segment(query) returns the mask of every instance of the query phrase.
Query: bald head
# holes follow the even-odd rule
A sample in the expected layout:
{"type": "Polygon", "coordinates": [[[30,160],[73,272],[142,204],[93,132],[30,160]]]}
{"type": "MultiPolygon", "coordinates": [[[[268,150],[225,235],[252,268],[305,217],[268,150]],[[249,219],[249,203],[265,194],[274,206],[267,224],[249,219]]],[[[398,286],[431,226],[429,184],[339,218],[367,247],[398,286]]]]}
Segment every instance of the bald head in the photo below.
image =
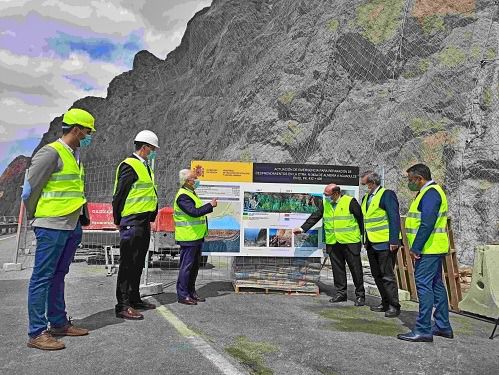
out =
{"type": "Polygon", "coordinates": [[[324,194],[326,197],[330,197],[334,200],[332,201],[337,201],[341,195],[341,191],[340,186],[339,186],[335,184],[330,184],[326,186],[324,190],[324,194]]]}
{"type": "Polygon", "coordinates": [[[324,190],[324,194],[329,196],[333,194],[333,192],[340,192],[341,190],[339,186],[335,184],[330,184],[326,186],[324,190]]]}

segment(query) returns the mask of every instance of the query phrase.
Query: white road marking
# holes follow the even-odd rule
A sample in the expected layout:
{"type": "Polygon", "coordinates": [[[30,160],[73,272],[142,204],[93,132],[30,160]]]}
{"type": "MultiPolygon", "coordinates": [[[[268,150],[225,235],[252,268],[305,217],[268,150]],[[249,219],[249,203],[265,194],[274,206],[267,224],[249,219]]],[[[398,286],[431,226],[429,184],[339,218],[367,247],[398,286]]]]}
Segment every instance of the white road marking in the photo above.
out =
{"type": "Polygon", "coordinates": [[[214,349],[201,337],[193,331],[170,310],[166,306],[162,305],[153,298],[149,298],[161,306],[157,307],[156,311],[175,328],[180,335],[187,339],[192,346],[198,350],[201,354],[218,368],[224,375],[243,375],[243,373],[239,370],[223,356],[214,349]]]}
{"type": "Polygon", "coordinates": [[[0,237],[0,241],[16,237],[16,235],[11,235],[13,236],[4,237],[0,237]]]}

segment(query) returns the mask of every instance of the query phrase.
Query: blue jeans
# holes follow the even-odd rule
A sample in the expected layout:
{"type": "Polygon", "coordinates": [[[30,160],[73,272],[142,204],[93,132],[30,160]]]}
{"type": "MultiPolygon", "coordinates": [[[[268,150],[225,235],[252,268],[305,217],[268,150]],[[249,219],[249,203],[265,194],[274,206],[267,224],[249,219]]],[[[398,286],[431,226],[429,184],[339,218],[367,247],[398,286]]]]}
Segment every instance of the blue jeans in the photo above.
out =
{"type": "Polygon", "coordinates": [[[180,258],[179,273],[177,283],[177,296],[179,300],[182,300],[191,297],[195,294],[195,284],[201,262],[202,244],[192,246],[181,246],[180,258]]]}
{"type": "Polygon", "coordinates": [[[415,261],[415,279],[419,303],[419,312],[414,330],[414,333],[425,335],[432,335],[431,318],[433,307],[436,307],[433,315],[435,323],[438,330],[447,332],[451,330],[449,319],[449,315],[447,293],[442,278],[442,266],[443,256],[428,256],[422,255],[420,259],[415,261]]]}
{"type": "Polygon", "coordinates": [[[35,263],[29,285],[28,295],[29,337],[36,337],[48,328],[48,322],[53,327],[60,327],[66,325],[68,321],[65,309],[64,290],[64,280],[77,248],[81,241],[82,231],[79,222],[75,230],[60,230],[37,227],[34,228],[37,243],[35,255],[35,263]]]}

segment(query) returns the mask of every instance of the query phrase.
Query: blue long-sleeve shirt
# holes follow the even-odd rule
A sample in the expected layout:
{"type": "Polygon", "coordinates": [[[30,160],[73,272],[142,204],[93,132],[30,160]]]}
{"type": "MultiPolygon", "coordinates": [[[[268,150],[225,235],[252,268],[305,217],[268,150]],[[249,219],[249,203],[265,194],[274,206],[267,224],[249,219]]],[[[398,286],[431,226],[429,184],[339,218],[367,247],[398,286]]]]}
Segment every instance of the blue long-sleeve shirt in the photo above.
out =
{"type": "MultiPolygon", "coordinates": [[[[196,208],[194,200],[186,194],[181,194],[177,199],[176,203],[181,210],[190,216],[195,217],[200,217],[208,214],[213,212],[213,206],[209,203],[204,205],[199,208],[196,208]]],[[[194,246],[198,245],[204,241],[204,238],[198,240],[192,241],[176,241],[179,245],[184,246],[194,246]]]]}
{"type": "MultiPolygon", "coordinates": [[[[389,250],[389,245],[399,245],[400,241],[399,237],[400,229],[401,223],[400,225],[399,203],[396,194],[391,190],[385,190],[385,191],[381,198],[379,205],[380,208],[386,211],[388,217],[389,227],[389,242],[379,243],[371,243],[373,249],[379,251],[389,250]]],[[[367,235],[366,237],[366,243],[367,241],[367,235]]]]}
{"type": "MultiPolygon", "coordinates": [[[[428,240],[434,229],[442,202],[440,195],[435,189],[428,189],[422,198],[418,206],[418,209],[421,213],[421,223],[417,233],[411,249],[414,253],[421,254],[423,247],[428,240]]],[[[430,185],[435,185],[435,183],[431,183],[430,185]]]]}

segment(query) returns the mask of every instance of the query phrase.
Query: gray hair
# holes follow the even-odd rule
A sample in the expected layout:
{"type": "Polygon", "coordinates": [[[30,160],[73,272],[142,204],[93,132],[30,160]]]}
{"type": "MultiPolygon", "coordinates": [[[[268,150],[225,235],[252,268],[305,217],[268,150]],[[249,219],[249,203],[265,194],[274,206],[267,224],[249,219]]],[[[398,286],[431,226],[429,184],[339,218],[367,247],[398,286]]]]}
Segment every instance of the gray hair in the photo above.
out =
{"type": "Polygon", "coordinates": [[[189,169],[183,169],[179,171],[179,181],[180,185],[183,185],[187,179],[188,179],[190,174],[191,174],[191,170],[189,169]]]}
{"type": "Polygon", "coordinates": [[[379,186],[380,184],[381,186],[381,178],[379,174],[371,170],[368,170],[361,174],[361,178],[367,177],[367,181],[370,182],[371,182],[379,186]]]}

